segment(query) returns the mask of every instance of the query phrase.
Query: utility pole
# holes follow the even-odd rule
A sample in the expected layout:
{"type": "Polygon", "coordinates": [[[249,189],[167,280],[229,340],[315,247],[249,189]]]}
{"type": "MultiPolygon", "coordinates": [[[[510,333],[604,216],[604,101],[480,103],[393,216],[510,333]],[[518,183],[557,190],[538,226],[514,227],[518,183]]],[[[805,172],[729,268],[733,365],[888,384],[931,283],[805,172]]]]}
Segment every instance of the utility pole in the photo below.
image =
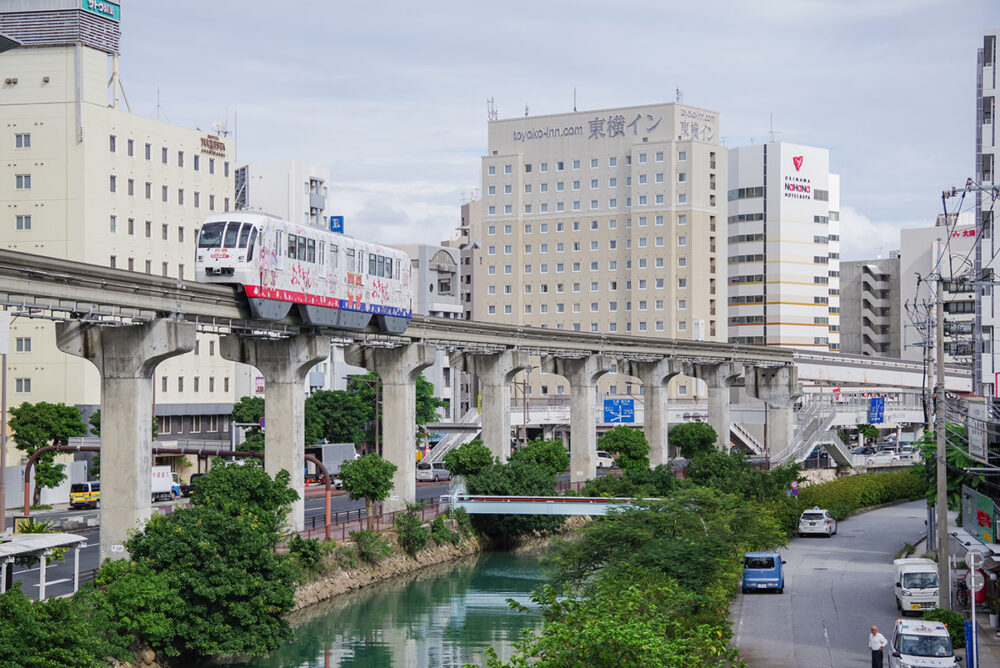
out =
{"type": "Polygon", "coordinates": [[[936,297],[936,360],[937,372],[934,397],[935,401],[936,455],[936,524],[939,590],[940,594],[939,607],[943,609],[951,609],[951,586],[946,547],[947,543],[947,480],[946,457],[945,424],[946,414],[944,360],[944,286],[940,273],[937,278],[936,297]]]}

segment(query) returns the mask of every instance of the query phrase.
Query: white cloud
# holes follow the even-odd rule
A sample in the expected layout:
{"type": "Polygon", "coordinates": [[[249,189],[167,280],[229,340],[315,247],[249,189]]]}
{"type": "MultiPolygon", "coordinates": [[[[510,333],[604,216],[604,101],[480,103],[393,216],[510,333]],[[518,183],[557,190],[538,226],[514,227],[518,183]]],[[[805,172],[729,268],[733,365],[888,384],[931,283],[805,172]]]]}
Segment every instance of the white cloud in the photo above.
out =
{"type": "Polygon", "coordinates": [[[845,261],[881,258],[887,258],[889,251],[900,249],[900,230],[906,228],[921,227],[934,224],[932,222],[875,222],[851,207],[842,207],[840,214],[840,260],[845,261]]]}

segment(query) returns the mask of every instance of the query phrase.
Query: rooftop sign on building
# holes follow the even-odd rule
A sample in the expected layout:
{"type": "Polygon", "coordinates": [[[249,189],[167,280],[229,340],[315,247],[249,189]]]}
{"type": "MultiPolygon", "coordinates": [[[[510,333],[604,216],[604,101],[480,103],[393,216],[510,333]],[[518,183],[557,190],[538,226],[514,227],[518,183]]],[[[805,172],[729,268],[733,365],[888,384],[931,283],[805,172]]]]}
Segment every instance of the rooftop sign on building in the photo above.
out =
{"type": "Polygon", "coordinates": [[[24,47],[59,46],[79,44],[115,55],[119,50],[121,10],[120,3],[109,0],[0,0],[0,33],[15,40],[24,47]]]}

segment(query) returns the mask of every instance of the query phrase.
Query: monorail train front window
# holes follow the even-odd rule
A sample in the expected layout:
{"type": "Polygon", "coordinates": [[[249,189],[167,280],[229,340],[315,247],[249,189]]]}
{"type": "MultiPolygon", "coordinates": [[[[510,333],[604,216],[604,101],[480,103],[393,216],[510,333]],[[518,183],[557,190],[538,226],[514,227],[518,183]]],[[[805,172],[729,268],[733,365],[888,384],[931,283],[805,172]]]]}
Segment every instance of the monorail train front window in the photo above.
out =
{"type": "Polygon", "coordinates": [[[247,259],[252,258],[254,253],[254,247],[257,236],[257,229],[253,228],[248,244],[247,254],[246,255],[247,259]]]}
{"type": "Polygon", "coordinates": [[[245,224],[240,231],[239,240],[239,248],[247,248],[250,232],[254,229],[251,225],[245,224]]]}
{"type": "Polygon", "coordinates": [[[223,247],[229,249],[237,248],[237,243],[240,227],[240,223],[236,222],[230,222],[227,227],[225,233],[223,247]]]}
{"type": "Polygon", "coordinates": [[[224,229],[226,224],[225,222],[211,222],[203,225],[201,229],[198,245],[199,248],[221,248],[224,229]]]}

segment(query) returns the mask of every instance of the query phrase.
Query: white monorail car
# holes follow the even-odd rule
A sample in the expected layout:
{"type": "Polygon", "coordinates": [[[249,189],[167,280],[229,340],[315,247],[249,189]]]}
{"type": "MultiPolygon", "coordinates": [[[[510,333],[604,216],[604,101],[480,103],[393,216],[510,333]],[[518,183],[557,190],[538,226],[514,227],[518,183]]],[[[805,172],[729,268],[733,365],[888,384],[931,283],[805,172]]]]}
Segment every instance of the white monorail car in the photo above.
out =
{"type": "Polygon", "coordinates": [[[230,212],[209,217],[203,223],[198,234],[195,263],[196,279],[203,282],[237,285],[245,293],[255,319],[284,320],[293,305],[297,305],[302,321],[311,324],[353,330],[366,330],[375,316],[378,329],[390,333],[403,333],[412,315],[411,262],[404,252],[318,228],[295,224],[262,213],[230,212]]]}

